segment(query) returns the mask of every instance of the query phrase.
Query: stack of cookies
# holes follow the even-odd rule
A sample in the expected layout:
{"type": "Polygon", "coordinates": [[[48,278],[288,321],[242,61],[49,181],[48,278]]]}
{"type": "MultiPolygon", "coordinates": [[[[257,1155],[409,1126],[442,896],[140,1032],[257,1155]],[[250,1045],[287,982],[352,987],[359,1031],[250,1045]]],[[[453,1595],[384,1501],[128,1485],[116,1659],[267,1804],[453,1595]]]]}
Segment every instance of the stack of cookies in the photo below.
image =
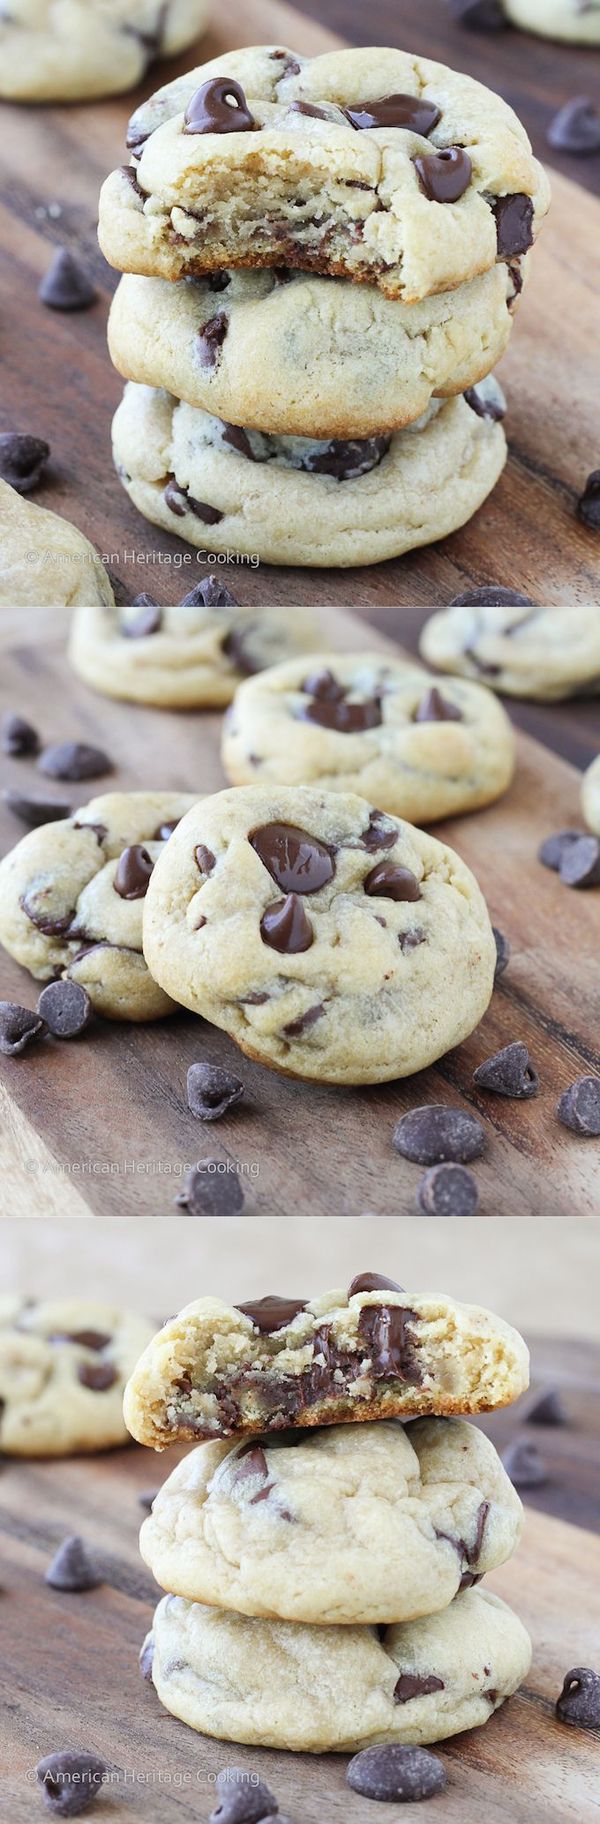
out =
{"type": "Polygon", "coordinates": [[[380,1275],[363,1274],[349,1288],[306,1301],[271,1298],[233,1308],[214,1298],[202,1298],[166,1325],[142,1356],[125,1393],[125,1418],[135,1438],[160,1450],[175,1441],[194,1440],[197,1446],[166,1481],[141,1532],[141,1553],[165,1591],[141,1658],[166,1708],[202,1733],[242,1743],[311,1752],[363,1748],[375,1743],[426,1744],[485,1723],[528,1673],[532,1648],[521,1622],[499,1598],[478,1586],[483,1575],[509,1559],[521,1536],[521,1503],[487,1437],[460,1417],[508,1404],[528,1385],[528,1356],[520,1335],[490,1313],[439,1296],[409,1295],[380,1275]]]}
{"type": "Polygon", "coordinates": [[[490,372],[506,348],[531,246],[549,205],[548,183],[517,117],[497,95],[445,66],[392,49],[340,50],[308,60],[279,47],[261,46],[222,56],[168,85],[133,114],[127,139],[132,163],[109,176],[100,195],[100,242],[107,259],[124,274],[110,314],[109,344],[113,362],[129,382],[114,421],[114,457],[124,487],[145,517],[194,545],[282,564],[347,566],[385,560],[445,536],[468,521],[495,485],[506,460],[503,394],[490,372]]]}

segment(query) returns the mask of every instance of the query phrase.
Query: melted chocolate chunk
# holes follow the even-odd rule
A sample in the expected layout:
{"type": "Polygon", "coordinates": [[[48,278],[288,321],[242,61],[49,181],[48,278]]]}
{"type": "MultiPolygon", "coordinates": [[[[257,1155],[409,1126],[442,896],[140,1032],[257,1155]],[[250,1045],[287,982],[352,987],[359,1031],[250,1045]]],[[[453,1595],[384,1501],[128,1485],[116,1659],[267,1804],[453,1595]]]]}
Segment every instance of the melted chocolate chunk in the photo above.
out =
{"type": "Polygon", "coordinates": [[[29,919],[42,934],[50,937],[63,936],[69,932],[75,917],[75,907],[60,916],[53,916],[43,902],[43,890],[40,904],[36,896],[35,885],[21,896],[19,904],[29,919]]]}
{"type": "Polygon", "coordinates": [[[243,428],[222,420],[222,443],[232,448],[245,457],[245,459],[253,462],[257,460],[251,446],[248,436],[243,428]]]}
{"type": "MultiPolygon", "coordinates": [[[[428,199],[440,204],[454,203],[465,193],[470,183],[472,174],[472,163],[467,153],[461,147],[451,147],[435,154],[423,155],[415,158],[414,164],[423,190],[428,199]]],[[[521,249],[515,248],[515,253],[521,249]]]]}
{"type": "Polygon", "coordinates": [[[352,734],[364,732],[382,724],[381,699],[366,700],[356,703],[348,703],[341,697],[332,698],[318,697],[301,711],[301,719],[310,721],[320,726],[342,734],[352,734]]]}
{"type": "Polygon", "coordinates": [[[114,889],[123,900],[137,900],[145,897],[154,864],[148,852],[142,845],[136,844],[124,849],[119,860],[113,883],[114,889]]]}
{"type": "Polygon", "coordinates": [[[433,102],[409,94],[397,93],[377,100],[360,103],[344,110],[345,116],[356,130],[365,130],[376,128],[396,128],[411,131],[425,138],[441,120],[441,109],[433,102]]]}
{"type": "Polygon", "coordinates": [[[91,1363],[83,1362],[78,1364],[77,1371],[77,1378],[82,1385],[93,1391],[106,1391],[117,1381],[117,1370],[109,1363],[91,1363]]]}
{"type": "Polygon", "coordinates": [[[400,1675],[394,1688],[393,1701],[398,1704],[404,1704],[418,1697],[426,1695],[445,1688],[444,1681],[433,1675],[423,1676],[408,1673],[400,1675]]]}
{"type": "Polygon", "coordinates": [[[325,1014],[325,1007],[321,1002],[309,1008],[304,1014],[284,1026],[282,1036],[287,1039],[294,1039],[303,1036],[304,1032],[319,1020],[325,1014]]]}
{"type": "Polygon", "coordinates": [[[519,193],[498,198],[492,208],[496,221],[498,254],[505,259],[524,254],[533,244],[533,224],[534,206],[531,197],[519,193]]]}
{"type": "Polygon", "coordinates": [[[422,897],[417,879],[410,870],[390,862],[380,862],[372,869],[364,881],[364,891],[369,896],[379,896],[398,901],[419,901],[422,897]]]}
{"type": "Polygon", "coordinates": [[[305,453],[298,466],[309,473],[317,473],[331,476],[341,482],[351,479],[357,479],[379,466],[390,447],[391,435],[380,435],[370,439],[341,441],[333,440],[323,449],[305,453]]]}
{"type": "Polygon", "coordinates": [[[373,853],[393,847],[398,839],[399,831],[397,827],[386,827],[382,820],[386,814],[374,809],[370,814],[369,826],[360,839],[362,847],[369,853],[373,853]]]}
{"type": "Polygon", "coordinates": [[[267,907],[260,921],[260,929],[263,942],[281,954],[291,954],[303,952],[309,949],[314,941],[314,932],[301,899],[295,893],[290,893],[286,898],[267,907]]]}
{"type": "Polygon", "coordinates": [[[192,97],[185,111],[183,132],[187,134],[226,133],[256,130],[256,124],[248,109],[245,93],[240,84],[228,77],[216,76],[203,83],[192,97]]]}
{"type": "Polygon", "coordinates": [[[335,866],[330,848],[305,831],[284,823],[274,822],[260,827],[249,836],[249,842],[276,883],[287,893],[313,894],[317,892],[335,876],[335,866]]]}
{"type": "Polygon", "coordinates": [[[198,868],[202,874],[208,876],[213,870],[216,865],[216,859],[212,851],[203,844],[198,844],[195,849],[195,857],[198,868]]]}
{"type": "Polygon", "coordinates": [[[355,1276],[349,1287],[347,1295],[348,1299],[360,1293],[367,1293],[382,1290],[388,1290],[401,1293],[405,1289],[390,1279],[378,1274],[368,1272],[355,1276]]]}
{"type": "Polygon", "coordinates": [[[235,1308],[247,1316],[262,1334],[274,1334],[291,1323],[298,1314],[306,1309],[309,1301],[285,1298],[275,1295],[268,1295],[260,1300],[239,1304],[235,1308]]]}
{"type": "Polygon", "coordinates": [[[180,487],[174,475],[169,477],[165,487],[163,497],[167,506],[178,517],[184,517],[187,512],[191,512],[204,523],[211,525],[219,523],[224,517],[222,512],[208,504],[200,501],[191,496],[185,488],[180,487]]]}
{"type": "Polygon", "coordinates": [[[416,1357],[414,1338],[407,1333],[407,1322],[418,1323],[417,1314],[410,1309],[398,1306],[370,1305],[361,1310],[358,1327],[360,1337],[366,1345],[372,1358],[372,1374],[376,1380],[397,1377],[409,1384],[419,1385],[422,1381],[422,1373],[416,1357]]]}
{"type": "Polygon", "coordinates": [[[462,713],[458,707],[442,696],[441,692],[434,686],[426,692],[415,710],[413,720],[417,722],[423,722],[453,720],[463,720],[462,713]]]}
{"type": "Polygon", "coordinates": [[[198,336],[198,356],[201,366],[208,368],[214,368],[217,364],[229,329],[229,319],[225,311],[221,311],[213,316],[203,327],[198,336]]]}
{"type": "Polygon", "coordinates": [[[234,1469],[233,1482],[234,1486],[248,1480],[260,1480],[267,1484],[270,1480],[269,1471],[266,1457],[261,1445],[250,1445],[249,1447],[241,1451],[234,1469]]]}

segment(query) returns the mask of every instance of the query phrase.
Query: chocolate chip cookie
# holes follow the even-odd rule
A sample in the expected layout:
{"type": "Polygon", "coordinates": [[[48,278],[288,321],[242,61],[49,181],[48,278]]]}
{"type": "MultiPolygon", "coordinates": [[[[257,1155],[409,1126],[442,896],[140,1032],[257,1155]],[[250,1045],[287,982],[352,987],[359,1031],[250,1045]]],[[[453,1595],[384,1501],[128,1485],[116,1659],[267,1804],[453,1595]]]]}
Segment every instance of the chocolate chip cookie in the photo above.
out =
{"type": "Polygon", "coordinates": [[[534,32],[549,38],[587,45],[600,44],[600,0],[502,0],[509,20],[527,31],[534,32]]]}
{"type": "Polygon", "coordinates": [[[113,454],[119,476],[131,500],[148,520],[205,551],[220,553],[231,550],[269,564],[339,567],[376,563],[446,536],[471,519],[495,485],[506,463],[507,447],[499,412],[483,409],[484,392],[478,387],[457,399],[432,401],[424,417],[403,431],[362,440],[315,441],[309,438],[274,436],[228,424],[176,399],[166,392],[129,383],[113,422],[113,454]]]}
{"type": "Polygon", "coordinates": [[[549,184],[517,116],[494,92],[446,66],[395,49],[341,48],[309,60],[279,47],[261,46],[218,57],[158,92],[131,118],[128,141],[134,162],[128,174],[113,173],[102,187],[99,236],[106,258],[119,269],[170,279],[233,267],[292,267],[377,285],[385,295],[411,304],[467,282],[497,263],[518,258],[531,247],[549,205],[549,184]]]}
{"type": "Polygon", "coordinates": [[[423,415],[433,395],[451,396],[463,392],[490,371],[506,348],[528,256],[510,266],[500,263],[470,283],[411,306],[387,298],[376,289],[284,269],[227,271],[179,284],[129,275],[122,279],[112,304],[107,335],[112,362],[126,379],[160,388],[220,419],[275,434],[328,439],[365,438],[400,429],[423,415]]]}
{"type": "Polygon", "coordinates": [[[587,825],[596,835],[600,836],[600,754],[585,772],[582,783],[581,798],[583,812],[587,825]]]}
{"type": "Polygon", "coordinates": [[[215,606],[190,602],[166,609],[80,607],[72,622],[68,655],[75,671],[93,688],[108,696],[173,708],[222,707],[229,704],[239,681],[287,656],[309,650],[315,636],[315,624],[308,612],[297,607],[291,615],[280,609],[215,606]]]}
{"type": "Polygon", "coordinates": [[[518,1543],[522,1521],[521,1503],[490,1441],[475,1427],[461,1420],[425,1419],[404,1427],[392,1421],[270,1434],[243,1444],[206,1443],[188,1454],[163,1485],[141,1530],[140,1550],[158,1583],[172,1594],[250,1615],[319,1624],[381,1623],[408,1620],[444,1609],[457,1593],[509,1558],[518,1543]]]}
{"type": "Polygon", "coordinates": [[[11,0],[0,9],[0,96],[11,101],[71,101],[117,93],[136,86],[154,58],[173,55],[195,40],[208,21],[208,0],[68,0],[68,4],[56,4],[54,0],[11,0]]]}
{"type": "Polygon", "coordinates": [[[144,951],[151,974],[170,996],[230,1033],[243,1051],[284,1074],[346,1084],[377,1082],[409,1075],[427,1066],[474,1030],[490,1001],[497,952],[485,902],[473,876],[453,851],[425,833],[375,809],[358,796],[307,789],[241,787],[218,794],[194,807],[157,863],[148,890],[144,916],[144,951]]]}
{"type": "Polygon", "coordinates": [[[405,1292],[390,1280],[370,1273],[357,1275],[346,1292],[340,1289],[306,1300],[272,1296],[233,1307],[206,1296],[188,1306],[158,1333],[135,1368],[125,1393],[124,1412],[130,1431],[139,1442],[163,1449],[172,1442],[207,1440],[365,1420],[459,1415],[487,1410],[513,1402],[528,1385],[529,1356],[521,1336],[501,1319],[477,1306],[459,1305],[446,1296],[405,1292]]]}
{"type": "Polygon", "coordinates": [[[507,789],[514,769],[515,749],[513,729],[503,709],[487,689],[460,681],[450,683],[392,656],[366,652],[354,654],[318,653],[278,665],[241,685],[224,726],[222,757],[227,776],[233,784],[317,785],[327,790],[357,792],[386,811],[419,824],[489,804],[507,789]]]}
{"type": "Polygon", "coordinates": [[[167,1595],[159,1604],[154,1617],[152,1678],[162,1703],[171,1713],[204,1734],[248,1744],[303,1752],[350,1751],[377,1743],[427,1744],[483,1725],[524,1680],[531,1664],[531,1642],[519,1619],[499,1597],[483,1590],[467,1590],[440,1614],[383,1629],[355,1626],[323,1626],[252,1619],[167,1595]]]}
{"type": "Polygon", "coordinates": [[[142,953],[142,919],[144,899],[155,862],[167,843],[172,829],[196,801],[193,793],[110,793],[93,799],[67,819],[32,829],[0,863],[0,942],[37,980],[71,979],[85,988],[96,1011],[112,1019],[142,1021],[153,1020],[173,1010],[173,1003],[151,978],[142,953]]]}
{"type": "Polygon", "coordinates": [[[579,695],[594,695],[600,690],[600,617],[596,607],[540,608],[488,607],[456,607],[441,611],[425,624],[420,640],[421,655],[438,669],[477,679],[502,693],[542,701],[556,701],[579,695]]]}
{"type": "Polygon", "coordinates": [[[0,1451],[8,1456],[57,1457],[106,1449],[129,1442],[122,1412],[124,1382],[152,1334],[152,1326],[139,1315],[102,1302],[81,1298],[39,1302],[5,1294],[0,1299],[0,1451]]]}
{"type": "Polygon", "coordinates": [[[0,480],[0,606],[52,607],[95,603],[112,606],[114,598],[109,578],[98,555],[86,538],[68,521],[26,499],[12,487],[0,480]]]}

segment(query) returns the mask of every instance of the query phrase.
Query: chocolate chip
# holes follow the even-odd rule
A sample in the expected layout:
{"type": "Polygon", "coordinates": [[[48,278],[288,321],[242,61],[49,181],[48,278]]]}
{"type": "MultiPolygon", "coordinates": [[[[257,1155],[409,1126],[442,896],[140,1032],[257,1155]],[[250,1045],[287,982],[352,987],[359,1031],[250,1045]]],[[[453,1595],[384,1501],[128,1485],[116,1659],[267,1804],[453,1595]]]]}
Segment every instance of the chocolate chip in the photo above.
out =
{"type": "Polygon", "coordinates": [[[421,1180],[416,1195],[417,1206],[425,1215],[466,1217],[474,1215],[479,1205],[478,1187],[471,1173],[462,1164],[442,1163],[432,1167],[421,1180]]]}
{"type": "Polygon", "coordinates": [[[591,473],[587,480],[584,491],[578,502],[577,509],[577,515],[581,522],[589,528],[596,531],[600,530],[600,469],[591,473]]]}
{"type": "Polygon", "coordinates": [[[195,606],[199,605],[220,607],[225,606],[237,606],[238,604],[225,585],[216,576],[212,575],[201,580],[190,593],[183,598],[180,605],[195,606]]]}
{"type": "Polygon", "coordinates": [[[572,844],[578,842],[585,833],[581,830],[566,829],[555,833],[544,839],[538,850],[538,859],[543,865],[556,872],[560,870],[563,857],[572,844]]]}
{"type": "Polygon", "coordinates": [[[229,324],[229,319],[226,313],[223,311],[216,314],[203,326],[198,335],[198,357],[200,365],[205,368],[212,368],[216,366],[228,332],[229,324]]]}
{"type": "Polygon", "coordinates": [[[581,835],[577,840],[564,846],[558,871],[562,882],[572,888],[583,889],[600,885],[600,839],[589,835],[581,835]]]}
{"type": "Polygon", "coordinates": [[[166,504],[177,517],[183,517],[188,511],[192,513],[204,523],[211,525],[219,523],[224,517],[222,512],[208,504],[200,501],[191,496],[185,488],[181,488],[173,474],[168,480],[163,496],[166,504]]]}
{"type": "Polygon", "coordinates": [[[77,1365],[77,1377],[81,1385],[92,1391],[107,1391],[117,1380],[117,1371],[110,1362],[90,1363],[83,1361],[77,1365]]]}
{"type": "Polygon", "coordinates": [[[185,112],[183,133],[191,134],[243,132],[256,129],[256,124],[248,109],[245,94],[240,84],[228,77],[213,77],[200,86],[189,102],[185,112]]]}
{"type": "MultiPolygon", "coordinates": [[[[403,953],[408,953],[417,948],[427,941],[426,934],[423,930],[417,927],[417,928],[403,932],[398,934],[398,942],[403,953]]],[[[381,923],[385,923],[385,921],[377,920],[381,923]]]]}
{"type": "Polygon", "coordinates": [[[479,1087],[506,1097],[517,1099],[528,1099],[537,1095],[539,1088],[539,1077],[529,1058],[528,1048],[523,1042],[513,1041],[477,1067],[473,1074],[473,1081],[479,1087]]]}
{"type": "Polygon", "coordinates": [[[153,841],[167,842],[170,837],[178,826],[181,819],[173,819],[160,824],[154,834],[153,841]]]}
{"type": "Polygon", "coordinates": [[[47,801],[31,799],[7,787],[2,794],[2,798],[9,811],[29,828],[36,828],[46,823],[67,818],[71,815],[73,809],[70,805],[47,801]]]}
{"type": "Polygon", "coordinates": [[[568,1422],[564,1410],[559,1394],[554,1388],[548,1388],[540,1391],[539,1395],[533,1397],[526,1411],[522,1415],[526,1423],[552,1427],[564,1425],[568,1422]]]}
{"type": "Polygon", "coordinates": [[[540,1486],[546,1483],[548,1478],[544,1464],[535,1445],[517,1438],[503,1453],[502,1460],[505,1470],[516,1488],[531,1488],[540,1486]]]}
{"type": "Polygon", "coordinates": [[[430,1694],[436,1691],[445,1689],[444,1682],[434,1675],[422,1676],[408,1673],[400,1675],[394,1688],[393,1701],[397,1704],[404,1704],[418,1697],[430,1694]]]}
{"type": "Polygon", "coordinates": [[[282,1030],[282,1036],[288,1040],[293,1040],[304,1035],[305,1031],[313,1026],[325,1013],[324,1003],[316,1003],[304,1013],[284,1026],[282,1030]]]}
{"type": "Polygon", "coordinates": [[[265,944],[282,954],[291,954],[303,952],[310,948],[314,940],[314,932],[301,900],[296,894],[291,893],[283,900],[275,902],[266,909],[261,918],[260,925],[261,937],[265,944]]]}
{"type": "Polygon", "coordinates": [[[556,1714],[561,1722],[587,1729],[600,1729],[600,1674],[589,1668],[578,1667],[571,1670],[565,1677],[562,1690],[556,1705],[556,1714]]]}
{"type": "Polygon", "coordinates": [[[217,1120],[239,1101],[244,1093],[244,1084],[232,1073],[206,1062],[197,1062],[190,1066],[187,1073],[187,1101],[190,1112],[196,1117],[205,1121],[217,1120]]]}
{"type": "Polygon", "coordinates": [[[483,1151],[485,1143],[485,1132],[480,1122],[466,1110],[433,1104],[417,1107],[404,1115],[394,1129],[393,1147],[404,1157],[418,1164],[432,1165],[447,1161],[465,1163],[479,1156],[483,1151]]]}
{"type": "Polygon", "coordinates": [[[383,435],[361,440],[333,440],[322,449],[312,450],[303,453],[296,466],[307,472],[328,475],[342,482],[349,479],[358,479],[371,471],[379,465],[390,448],[391,436],[383,435]]]}
{"type": "Polygon", "coordinates": [[[329,669],[325,668],[308,676],[304,681],[301,687],[303,693],[320,700],[336,702],[342,699],[345,694],[344,687],[338,683],[329,669]]]}
{"type": "Polygon", "coordinates": [[[466,402],[478,417],[495,422],[501,422],[507,414],[507,401],[502,389],[494,375],[490,374],[484,380],[465,390],[463,396],[466,402]]]}
{"type": "Polygon", "coordinates": [[[212,851],[206,845],[200,844],[196,846],[194,853],[197,865],[201,873],[206,876],[210,875],[216,865],[216,859],[212,851]]]}
{"type": "Polygon", "coordinates": [[[391,1290],[401,1293],[404,1289],[395,1282],[384,1276],[367,1272],[356,1276],[352,1281],[348,1289],[347,1295],[348,1299],[358,1294],[381,1290],[391,1290]]]}
{"type": "Polygon", "coordinates": [[[519,193],[498,198],[492,208],[496,220],[497,240],[497,249],[500,256],[506,258],[523,254],[533,245],[533,225],[534,205],[530,196],[519,193]]]}
{"type": "Polygon", "coordinates": [[[122,631],[123,637],[134,640],[149,637],[161,631],[163,618],[161,608],[147,597],[142,596],[132,605],[138,607],[139,611],[135,617],[128,616],[123,622],[122,631]]]}
{"type": "Polygon", "coordinates": [[[85,310],[97,301],[98,293],[84,269],[67,249],[57,248],[50,265],[38,289],[38,297],[43,304],[50,308],[66,312],[85,310]]]}
{"type": "Polygon", "coordinates": [[[39,770],[49,777],[77,781],[97,777],[112,771],[112,763],[106,754],[101,750],[85,743],[67,742],[44,749],[38,762],[39,770]]]}
{"type": "Polygon", "coordinates": [[[568,154],[588,155],[600,151],[600,113],[592,100],[585,96],[578,96],[568,101],[554,116],[548,128],[546,138],[552,147],[568,154]]]}
{"type": "Polygon", "coordinates": [[[95,1566],[84,1542],[80,1536],[74,1535],[64,1539],[53,1558],[45,1574],[45,1582],[53,1588],[74,1592],[80,1592],[97,1587],[103,1581],[95,1566]]]}
{"type": "Polygon", "coordinates": [[[407,1329],[407,1324],[419,1322],[415,1314],[409,1307],[381,1305],[364,1305],[360,1313],[358,1324],[359,1335],[368,1348],[371,1356],[371,1372],[375,1380],[396,1376],[408,1384],[419,1385],[422,1381],[422,1374],[416,1355],[414,1339],[407,1329]]]}
{"type": "Polygon", "coordinates": [[[182,1192],[176,1198],[177,1205],[187,1210],[191,1216],[220,1217],[239,1215],[245,1204],[245,1196],[238,1172],[221,1169],[220,1161],[205,1159],[197,1163],[186,1175],[182,1192]]]}
{"type": "Polygon", "coordinates": [[[511,951],[511,947],[509,941],[498,928],[492,927],[493,934],[496,948],[496,954],[497,958],[494,975],[494,980],[497,980],[504,972],[510,959],[511,951]]]}
{"type": "Polygon", "coordinates": [[[16,713],[3,718],[1,734],[1,746],[4,753],[12,757],[20,757],[38,754],[40,744],[36,729],[27,721],[16,713]]]}
{"type": "Polygon", "coordinates": [[[402,93],[397,93],[380,99],[357,104],[344,110],[346,117],[357,130],[376,128],[397,128],[411,131],[423,137],[427,136],[441,119],[441,109],[434,103],[424,98],[402,93]]]}
{"type": "Polygon", "coordinates": [[[502,0],[450,0],[450,9],[452,17],[462,26],[474,31],[491,32],[504,30],[508,23],[502,4],[502,0]]]}
{"type": "Polygon", "coordinates": [[[98,1796],[108,1770],[106,1764],[97,1756],[87,1751],[74,1751],[68,1749],[54,1752],[40,1760],[36,1767],[37,1778],[43,1790],[44,1802],[53,1815],[60,1817],[78,1815],[87,1809],[98,1796]]]}
{"type": "Polygon", "coordinates": [[[385,814],[377,810],[373,810],[370,814],[369,825],[366,831],[360,837],[361,846],[368,852],[373,853],[393,847],[398,840],[399,830],[398,825],[386,824],[385,814]]]}
{"type": "Polygon", "coordinates": [[[590,1075],[578,1079],[565,1090],[558,1101],[556,1111],[561,1124],[581,1136],[600,1136],[600,1079],[590,1075]]]}
{"type": "Polygon", "coordinates": [[[448,606],[533,606],[531,599],[498,585],[488,585],[452,598],[448,606]]]}
{"type": "Polygon", "coordinates": [[[7,1056],[14,1056],[22,1053],[31,1041],[44,1035],[45,1029],[44,1020],[37,1014],[19,1005],[0,1000],[0,1053],[7,1056]]]}
{"type": "Polygon", "coordinates": [[[376,1746],[362,1751],[351,1760],[347,1769],[347,1780],[351,1788],[367,1798],[390,1802],[399,1801],[416,1802],[443,1791],[447,1783],[445,1768],[439,1759],[424,1749],[391,1744],[387,1746],[376,1746]]]}
{"type": "Polygon", "coordinates": [[[413,720],[417,722],[423,722],[453,720],[463,720],[462,712],[458,707],[444,698],[438,688],[434,686],[426,692],[420,701],[414,713],[413,720]]]}
{"type": "Polygon", "coordinates": [[[272,1824],[283,1824],[276,1799],[267,1785],[256,1780],[255,1776],[237,1768],[227,1768],[218,1774],[216,1783],[219,1803],[210,1815],[209,1824],[272,1824]]]}
{"type": "Polygon", "coordinates": [[[418,881],[411,870],[390,862],[379,862],[367,875],[364,882],[364,891],[369,896],[385,897],[397,902],[406,901],[419,901],[422,897],[418,881]]]}
{"type": "Polygon", "coordinates": [[[305,831],[284,823],[273,822],[257,828],[249,837],[250,844],[271,876],[285,893],[313,894],[334,878],[335,868],[330,848],[305,831]]]}
{"type": "Polygon", "coordinates": [[[53,1334],[51,1341],[56,1342],[68,1341],[92,1350],[100,1352],[107,1347],[113,1340],[111,1335],[88,1329],[84,1329],[80,1331],[57,1333],[53,1334]]]}
{"type": "Polygon", "coordinates": [[[317,697],[301,710],[301,719],[307,720],[325,728],[344,734],[360,733],[380,725],[382,721],[381,704],[380,699],[368,699],[358,703],[348,703],[341,697],[335,698],[317,697]]]}
{"type": "Polygon", "coordinates": [[[74,981],[65,979],[49,983],[42,991],[37,1002],[37,1010],[44,1020],[49,1031],[55,1038],[68,1039],[78,1036],[88,1027],[93,1016],[93,1007],[89,996],[84,987],[74,981]]]}
{"type": "Polygon", "coordinates": [[[247,1316],[262,1334],[274,1334],[291,1323],[298,1314],[307,1309],[308,1300],[284,1298],[277,1295],[268,1295],[259,1300],[235,1305],[235,1308],[247,1316]]]}
{"type": "Polygon", "coordinates": [[[25,433],[10,432],[0,434],[0,478],[21,495],[27,495],[41,483],[45,467],[50,454],[50,447],[48,442],[25,433]]]}
{"type": "Polygon", "coordinates": [[[222,651],[240,673],[246,676],[251,676],[263,668],[263,661],[256,663],[256,656],[252,651],[252,637],[255,625],[249,624],[242,627],[235,627],[231,629],[222,642],[222,651]]]}
{"type": "Polygon", "coordinates": [[[290,113],[312,118],[327,119],[332,117],[324,109],[304,101],[299,100],[292,103],[288,111],[290,113]]]}
{"type": "Polygon", "coordinates": [[[472,163],[466,151],[459,147],[451,147],[434,154],[418,156],[413,162],[420,181],[422,190],[429,199],[440,204],[454,203],[467,191],[472,175],[472,163]]]}
{"type": "Polygon", "coordinates": [[[121,898],[130,901],[145,898],[154,865],[153,861],[146,848],[138,843],[129,846],[123,850],[119,859],[113,883],[114,889],[121,898]]]}
{"type": "Polygon", "coordinates": [[[151,1632],[146,1638],[139,1653],[139,1666],[143,1679],[147,1682],[152,1683],[152,1671],[154,1652],[154,1637],[151,1632]]]}

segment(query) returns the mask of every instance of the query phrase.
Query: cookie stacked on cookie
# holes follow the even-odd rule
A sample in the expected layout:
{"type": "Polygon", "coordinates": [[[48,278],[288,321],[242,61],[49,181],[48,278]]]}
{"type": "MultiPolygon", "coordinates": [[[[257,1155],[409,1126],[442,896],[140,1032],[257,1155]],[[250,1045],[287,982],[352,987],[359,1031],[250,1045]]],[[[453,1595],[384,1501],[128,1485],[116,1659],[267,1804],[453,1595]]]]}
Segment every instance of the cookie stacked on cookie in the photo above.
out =
{"type": "Polygon", "coordinates": [[[131,119],[128,140],[132,163],[107,178],[100,201],[100,239],[104,254],[124,274],[112,308],[108,339],[113,362],[129,382],[114,422],[114,460],[129,495],[148,519],[190,541],[276,563],[346,566],[388,559],[450,533],[469,519],[495,485],[506,459],[503,394],[489,373],[506,348],[531,246],[549,205],[548,183],[518,119],[500,98],[445,66],[395,50],[341,50],[308,60],[279,47],[261,46],[219,57],[159,91],[131,119]]]}
{"type": "Polygon", "coordinates": [[[189,1438],[197,1445],[166,1481],[141,1532],[141,1554],[164,1590],[141,1660],[166,1708],[203,1733],[238,1742],[310,1752],[360,1749],[374,1743],[425,1744],[483,1724],[526,1676],[531,1658],[530,1640],[516,1615],[494,1595],[477,1587],[485,1573],[508,1560],[521,1534],[521,1504],[488,1438],[462,1418],[513,1401],[528,1384],[528,1354],[519,1334],[488,1312],[441,1297],[409,1294],[380,1275],[362,1274],[348,1288],[305,1301],[271,1297],[236,1307],[204,1297],[166,1325],[143,1355],[125,1392],[125,1418],[135,1438],[158,1449],[189,1438]]]}

